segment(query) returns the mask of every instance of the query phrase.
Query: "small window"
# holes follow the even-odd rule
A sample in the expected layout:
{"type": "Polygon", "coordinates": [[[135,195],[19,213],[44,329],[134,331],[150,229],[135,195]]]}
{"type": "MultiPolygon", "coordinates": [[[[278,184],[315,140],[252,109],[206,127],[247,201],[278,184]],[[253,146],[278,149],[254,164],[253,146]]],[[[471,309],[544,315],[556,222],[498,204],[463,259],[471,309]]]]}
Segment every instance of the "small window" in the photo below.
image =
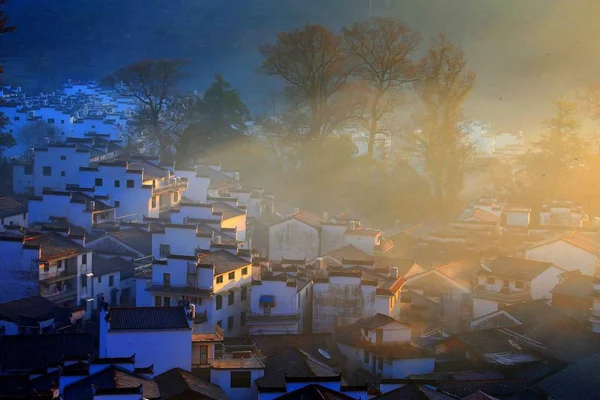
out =
{"type": "Polygon", "coordinates": [[[47,121],[49,124],[53,124],[55,123],[55,119],[51,118],[48,118],[47,121]]]}
{"type": "Polygon", "coordinates": [[[60,158],[63,162],[64,161],[66,160],[66,156],[65,155],[61,155],[60,158]]]}
{"type": "Polygon", "coordinates": [[[166,244],[162,244],[160,245],[159,254],[161,258],[167,258],[170,253],[170,245],[166,244]]]}
{"type": "Polygon", "coordinates": [[[241,301],[245,301],[247,297],[247,287],[245,286],[241,288],[241,301]]]}
{"type": "Polygon", "coordinates": [[[155,296],[155,307],[161,307],[162,305],[162,300],[161,296],[155,296]]]}
{"type": "Polygon", "coordinates": [[[170,297],[164,297],[164,307],[170,307],[170,303],[171,299],[170,297]]]}
{"type": "Polygon", "coordinates": [[[103,179],[101,178],[95,178],[95,186],[98,186],[99,187],[103,186],[103,179]]]}
{"type": "Polygon", "coordinates": [[[522,281],[516,281],[515,284],[516,288],[520,289],[524,288],[522,287],[524,286],[522,281]]]}
{"type": "Polygon", "coordinates": [[[246,321],[247,315],[246,311],[242,311],[240,314],[240,325],[243,326],[241,327],[246,326],[246,321]]]}
{"type": "Polygon", "coordinates": [[[97,281],[99,283],[103,282],[102,281],[102,276],[98,276],[97,281]]]}
{"type": "Polygon", "coordinates": [[[134,188],[134,180],[127,180],[127,188],[134,188]]]}
{"type": "Polygon", "coordinates": [[[52,168],[49,166],[44,166],[43,169],[43,176],[51,176],[52,174],[52,168]]]}
{"type": "Polygon", "coordinates": [[[114,204],[116,208],[120,207],[120,201],[116,201],[115,199],[114,204]]]}
{"type": "Polygon", "coordinates": [[[58,261],[57,262],[57,269],[59,269],[63,268],[63,262],[64,261],[60,260],[58,261]]]}
{"type": "Polygon", "coordinates": [[[61,177],[62,177],[66,176],[66,172],[65,171],[61,171],[61,177]]]}
{"type": "Polygon", "coordinates": [[[20,116],[15,116],[14,119],[14,121],[20,121],[20,116]]]}
{"type": "Polygon", "coordinates": [[[156,200],[156,196],[153,196],[151,200],[151,208],[156,208],[157,201],[156,200]]]}
{"type": "Polygon", "coordinates": [[[230,306],[234,304],[234,292],[230,292],[228,295],[228,305],[230,306]]]}
{"type": "Polygon", "coordinates": [[[114,285],[114,275],[110,275],[109,278],[109,287],[113,287],[114,285]]]}
{"type": "Polygon", "coordinates": [[[85,274],[81,274],[83,275],[80,275],[80,280],[82,289],[83,288],[87,288],[87,276],[85,274]]]}
{"type": "Polygon", "coordinates": [[[165,287],[170,287],[170,280],[171,274],[169,273],[163,273],[163,282],[165,287]]]}
{"type": "Polygon", "coordinates": [[[31,165],[25,165],[24,170],[24,174],[27,175],[33,175],[33,166],[31,165]]]}
{"type": "Polygon", "coordinates": [[[492,285],[495,283],[495,279],[491,277],[488,277],[487,280],[487,284],[492,285]]]}
{"type": "Polygon", "coordinates": [[[120,186],[120,182],[119,180],[115,180],[114,182],[114,186],[115,188],[119,188],[120,186]]]}
{"type": "Polygon", "coordinates": [[[248,267],[244,267],[241,272],[242,276],[244,276],[248,274],[248,267]]]}
{"type": "Polygon", "coordinates": [[[44,266],[44,272],[49,272],[50,267],[48,263],[45,263],[44,266]]]}
{"type": "Polygon", "coordinates": [[[364,351],[363,349],[364,354],[363,352],[363,360],[365,364],[369,364],[370,357],[370,353],[368,351],[364,351]]]}
{"type": "Polygon", "coordinates": [[[227,331],[230,332],[233,330],[234,321],[234,317],[233,316],[229,316],[228,319],[227,327],[227,331]]]}
{"type": "Polygon", "coordinates": [[[218,295],[216,297],[216,310],[220,310],[222,307],[222,296],[218,295]]]}
{"type": "Polygon", "coordinates": [[[216,283],[218,284],[222,284],[223,282],[223,275],[220,275],[216,277],[216,283]]]}
{"type": "Polygon", "coordinates": [[[228,274],[228,279],[230,280],[234,280],[235,278],[235,271],[233,271],[228,274]]]}
{"type": "Polygon", "coordinates": [[[251,388],[251,371],[231,371],[230,380],[230,388],[251,388]]]}
{"type": "Polygon", "coordinates": [[[217,321],[217,326],[222,329],[222,320],[218,320],[220,321],[217,321]]]}
{"type": "Polygon", "coordinates": [[[61,124],[65,124],[65,120],[61,120],[60,124],[61,122],[61,124]]]}
{"type": "Polygon", "coordinates": [[[82,263],[83,265],[87,265],[87,254],[83,254],[82,257],[82,263]]]}
{"type": "Polygon", "coordinates": [[[204,365],[207,364],[208,364],[208,346],[200,346],[200,364],[204,365]]]}

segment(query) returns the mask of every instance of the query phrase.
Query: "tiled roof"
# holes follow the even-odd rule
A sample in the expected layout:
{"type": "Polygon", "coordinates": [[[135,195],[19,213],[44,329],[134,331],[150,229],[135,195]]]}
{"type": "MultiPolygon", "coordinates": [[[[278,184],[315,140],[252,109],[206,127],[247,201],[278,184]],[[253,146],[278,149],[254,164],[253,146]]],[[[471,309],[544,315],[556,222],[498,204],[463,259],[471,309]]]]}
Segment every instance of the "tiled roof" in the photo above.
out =
{"type": "Polygon", "coordinates": [[[303,211],[293,216],[292,218],[296,219],[309,225],[316,228],[320,228],[321,226],[321,217],[318,215],[311,212],[305,211],[303,211]]]}
{"type": "Polygon", "coordinates": [[[318,384],[310,384],[294,391],[289,392],[281,396],[277,397],[277,399],[284,400],[305,400],[310,399],[333,400],[352,400],[354,398],[345,394],[328,388],[318,384]]]}
{"type": "Polygon", "coordinates": [[[437,386],[439,391],[454,396],[461,398],[470,395],[479,391],[495,396],[509,397],[517,395],[527,390],[529,385],[526,379],[492,379],[490,380],[456,381],[445,381],[437,386]]]}
{"type": "Polygon", "coordinates": [[[8,217],[25,213],[27,209],[24,205],[15,200],[10,197],[0,197],[0,218],[8,217]]]}
{"type": "Polygon", "coordinates": [[[129,229],[121,229],[121,230],[109,233],[109,235],[140,253],[144,255],[152,255],[152,235],[148,232],[142,229],[136,228],[131,228],[129,229]]]}
{"type": "Polygon", "coordinates": [[[199,256],[198,261],[201,263],[205,263],[207,264],[214,263],[215,269],[215,274],[222,274],[231,271],[235,269],[240,268],[250,264],[250,262],[244,259],[232,254],[225,250],[216,250],[218,251],[203,254],[199,256]]]}
{"type": "Polygon", "coordinates": [[[445,394],[444,394],[424,385],[412,384],[408,384],[401,387],[385,393],[379,396],[374,397],[373,400],[395,400],[399,399],[408,400],[452,400],[456,398],[445,394]]]}
{"type": "Polygon", "coordinates": [[[597,235],[595,233],[591,234],[586,234],[576,231],[564,236],[562,240],[566,242],[582,249],[593,254],[599,254],[599,251],[597,235]]]}
{"type": "Polygon", "coordinates": [[[551,294],[557,294],[587,299],[591,299],[591,295],[593,294],[593,287],[594,277],[580,274],[572,274],[561,283],[560,283],[551,290],[551,294]]]}
{"type": "Polygon", "coordinates": [[[179,368],[174,368],[155,377],[153,377],[164,399],[167,400],[174,398],[180,399],[180,396],[185,396],[185,398],[196,399],[228,400],[228,398],[221,388],[214,384],[210,383],[179,368]]]}
{"type": "Polygon", "coordinates": [[[84,333],[62,333],[58,334],[32,335],[23,335],[5,336],[0,339],[0,365],[3,371],[28,370],[34,369],[35,370],[45,369],[50,365],[57,365],[63,361],[64,357],[69,357],[85,359],[96,351],[93,335],[84,333]]]}
{"type": "Polygon", "coordinates": [[[117,272],[121,272],[121,280],[123,277],[132,276],[135,268],[132,261],[128,261],[120,257],[114,257],[108,258],[93,253],[92,271],[95,276],[99,276],[103,275],[117,272]]]}
{"type": "Polygon", "coordinates": [[[15,322],[21,325],[31,326],[32,324],[37,325],[37,322],[46,320],[50,318],[55,318],[56,329],[70,324],[69,316],[72,310],[66,307],[61,307],[41,296],[33,296],[17,300],[0,304],[0,318],[6,318],[15,322]]]}
{"type": "Polygon", "coordinates": [[[471,288],[473,284],[473,280],[479,271],[483,269],[479,262],[472,260],[463,260],[461,261],[455,262],[443,265],[436,268],[437,271],[467,288],[471,288]]]}
{"type": "Polygon", "coordinates": [[[549,262],[536,261],[513,257],[499,257],[489,263],[489,267],[492,272],[487,274],[498,277],[508,279],[518,279],[531,280],[549,268],[553,266],[553,264],[549,262]]]}
{"type": "Polygon", "coordinates": [[[577,400],[600,399],[600,381],[597,375],[597,369],[600,364],[600,353],[596,353],[555,374],[538,383],[537,387],[546,393],[548,397],[557,400],[577,400]]]}
{"type": "Polygon", "coordinates": [[[93,400],[95,397],[92,392],[93,385],[98,391],[116,389],[133,389],[142,386],[144,399],[158,399],[162,397],[157,384],[152,380],[134,374],[123,368],[119,367],[113,365],[97,373],[87,377],[69,385],[64,388],[64,398],[69,399],[88,400],[93,400]]]}
{"type": "Polygon", "coordinates": [[[224,202],[217,202],[213,204],[214,208],[214,211],[218,212],[222,212],[223,218],[223,219],[227,219],[232,218],[239,216],[244,215],[245,213],[237,208],[228,204],[224,202]]]}
{"type": "Polygon", "coordinates": [[[390,316],[378,313],[370,317],[360,319],[354,322],[353,326],[360,328],[367,329],[376,329],[384,325],[394,321],[399,322],[390,316]]]}
{"type": "Polygon", "coordinates": [[[110,318],[110,331],[123,330],[161,330],[184,329],[189,329],[187,316],[183,306],[175,306],[173,307],[123,307],[111,308],[109,312],[110,318]]]}
{"type": "Polygon", "coordinates": [[[41,256],[40,261],[49,261],[60,258],[73,256],[79,254],[89,252],[90,250],[85,249],[80,245],[69,239],[57,233],[47,233],[33,236],[27,236],[24,241],[24,244],[36,246],[40,246],[41,250],[41,256]]]}
{"type": "Polygon", "coordinates": [[[375,256],[375,262],[374,267],[377,269],[390,271],[390,267],[394,267],[398,268],[398,276],[404,278],[409,271],[411,270],[415,263],[412,259],[404,258],[391,258],[379,256],[375,256]]]}
{"type": "Polygon", "coordinates": [[[339,261],[346,260],[352,260],[369,261],[373,260],[373,256],[372,256],[365,252],[352,245],[348,245],[330,252],[326,255],[334,258],[339,261]]]}
{"type": "Polygon", "coordinates": [[[283,334],[261,335],[251,335],[250,338],[251,343],[255,344],[264,356],[268,359],[281,353],[290,347],[294,346],[312,356],[317,360],[332,365],[339,365],[342,359],[342,357],[339,351],[336,340],[334,335],[330,333],[317,333],[313,334],[283,334]],[[320,350],[325,351],[330,357],[330,359],[325,358],[320,350]]]}
{"type": "Polygon", "coordinates": [[[537,325],[557,321],[568,323],[576,323],[573,319],[556,308],[546,303],[545,299],[539,299],[506,306],[504,310],[524,324],[532,324],[537,325]]]}

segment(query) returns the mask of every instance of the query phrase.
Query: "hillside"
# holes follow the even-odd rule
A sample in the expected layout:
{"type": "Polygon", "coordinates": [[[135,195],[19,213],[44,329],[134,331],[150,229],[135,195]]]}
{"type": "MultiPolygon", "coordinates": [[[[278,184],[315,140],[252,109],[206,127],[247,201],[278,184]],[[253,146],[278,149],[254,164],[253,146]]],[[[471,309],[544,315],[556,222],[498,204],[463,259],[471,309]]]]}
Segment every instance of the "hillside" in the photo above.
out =
{"type": "MultiPolygon", "coordinates": [[[[4,82],[19,84],[30,90],[54,88],[68,78],[79,79],[99,78],[113,69],[144,57],[178,57],[191,59],[189,87],[203,89],[215,72],[221,72],[239,89],[247,103],[255,110],[261,107],[265,95],[277,88],[276,80],[255,73],[260,63],[257,47],[262,42],[272,40],[276,32],[314,22],[337,28],[354,20],[368,17],[369,0],[90,0],[68,1],[36,0],[9,0],[5,8],[11,21],[18,26],[18,32],[4,38],[0,44],[2,61],[6,68],[4,82]]],[[[478,75],[478,85],[467,110],[470,117],[492,122],[497,129],[534,130],[550,110],[549,99],[574,91],[592,80],[600,80],[599,25],[594,21],[600,13],[600,0],[373,0],[374,15],[400,17],[427,38],[437,33],[445,33],[464,48],[472,67],[478,75]]]]}

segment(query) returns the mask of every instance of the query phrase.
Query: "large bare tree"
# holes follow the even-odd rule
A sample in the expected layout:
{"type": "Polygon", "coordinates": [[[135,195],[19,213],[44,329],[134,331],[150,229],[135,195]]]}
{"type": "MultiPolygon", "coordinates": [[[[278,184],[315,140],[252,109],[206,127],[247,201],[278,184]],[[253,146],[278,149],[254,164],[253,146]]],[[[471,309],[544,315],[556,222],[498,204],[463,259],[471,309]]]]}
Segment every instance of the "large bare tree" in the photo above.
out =
{"type": "Polygon", "coordinates": [[[335,118],[332,105],[334,98],[343,87],[350,72],[347,68],[345,55],[342,48],[340,37],[334,33],[320,25],[308,25],[303,28],[279,33],[275,44],[262,44],[259,49],[264,58],[260,69],[263,73],[281,78],[286,84],[286,95],[293,103],[307,108],[310,119],[308,134],[308,139],[316,139],[327,134],[331,127],[331,120],[335,118]]]}
{"type": "Polygon", "coordinates": [[[375,18],[368,21],[355,23],[351,26],[343,29],[344,46],[352,66],[353,74],[360,81],[356,88],[360,94],[361,102],[356,103],[355,118],[363,129],[368,132],[368,156],[372,158],[376,139],[378,135],[387,135],[390,131],[382,126],[386,116],[394,112],[399,104],[401,92],[405,85],[417,79],[416,69],[411,57],[415,52],[420,41],[419,35],[407,27],[403,22],[390,18],[375,18]]]}
{"type": "Polygon", "coordinates": [[[169,102],[173,100],[177,93],[177,87],[182,78],[182,68],[187,61],[162,59],[160,60],[148,59],[133,63],[114,72],[105,78],[105,83],[112,87],[118,94],[136,99],[141,107],[138,116],[138,121],[141,130],[147,131],[148,135],[159,142],[161,156],[168,157],[171,153],[171,147],[173,143],[173,139],[169,132],[165,130],[163,124],[164,118],[169,102]]]}
{"type": "Polygon", "coordinates": [[[413,85],[421,104],[417,117],[418,128],[414,136],[417,153],[423,159],[425,171],[429,177],[434,199],[442,210],[454,204],[460,194],[466,165],[471,148],[465,128],[462,107],[475,85],[475,73],[468,69],[465,56],[462,50],[447,40],[445,36],[441,35],[434,39],[431,46],[418,65],[420,79],[413,85]]]}

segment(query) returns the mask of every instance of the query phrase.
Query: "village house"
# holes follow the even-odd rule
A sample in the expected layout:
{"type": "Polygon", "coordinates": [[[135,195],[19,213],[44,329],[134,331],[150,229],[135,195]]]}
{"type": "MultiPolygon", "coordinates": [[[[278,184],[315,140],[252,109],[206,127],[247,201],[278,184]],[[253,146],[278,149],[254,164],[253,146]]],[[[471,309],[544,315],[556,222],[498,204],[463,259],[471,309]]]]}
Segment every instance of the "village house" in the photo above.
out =
{"type": "Polygon", "coordinates": [[[123,293],[123,289],[122,282],[134,275],[134,262],[130,259],[128,260],[118,256],[111,257],[107,255],[93,253],[93,266],[92,270],[93,274],[92,282],[93,286],[94,309],[98,308],[103,300],[110,306],[117,306],[124,302],[128,302],[131,292],[123,293]]]}
{"type": "Polygon", "coordinates": [[[168,400],[203,399],[208,400],[228,400],[228,398],[220,387],[182,369],[175,368],[154,377],[156,383],[163,399],[168,400]]]}
{"type": "Polygon", "coordinates": [[[566,271],[558,267],[552,263],[507,257],[499,257],[483,266],[483,269],[478,272],[473,291],[473,319],[478,318],[502,308],[506,305],[534,299],[551,299],[551,291],[559,282],[559,276],[566,271]]]}
{"type": "Polygon", "coordinates": [[[500,225],[504,227],[517,228],[525,228],[529,227],[531,220],[531,209],[526,207],[506,206],[502,211],[500,225]]]}
{"type": "Polygon", "coordinates": [[[571,201],[553,201],[552,203],[543,206],[540,212],[540,226],[576,227],[580,229],[583,225],[585,216],[583,212],[583,207],[575,204],[571,201]]]}
{"type": "Polygon", "coordinates": [[[192,334],[193,322],[191,310],[185,305],[181,304],[170,307],[109,307],[103,302],[100,313],[99,356],[104,358],[119,357],[123,354],[136,354],[135,364],[138,368],[153,365],[155,374],[160,374],[174,368],[180,368],[191,372],[192,360],[192,334]]]}
{"type": "Polygon", "coordinates": [[[13,229],[19,227],[27,227],[28,215],[27,208],[22,204],[10,197],[0,197],[0,232],[4,231],[7,229],[13,229]]]}
{"type": "Polygon", "coordinates": [[[410,324],[395,319],[387,315],[381,314],[376,314],[370,317],[361,319],[349,326],[339,329],[336,334],[340,350],[354,367],[364,369],[385,378],[402,378],[414,374],[431,373],[434,369],[434,356],[433,352],[411,343],[411,329],[410,324]]]}
{"type": "Polygon", "coordinates": [[[584,275],[593,276],[598,260],[598,255],[600,250],[599,241],[596,233],[590,232],[574,231],[557,238],[553,238],[537,243],[525,250],[524,254],[527,259],[532,260],[550,262],[558,267],[568,271],[578,270],[584,275]]]}
{"type": "Polygon", "coordinates": [[[561,274],[559,282],[552,290],[552,306],[562,311],[573,318],[581,322],[588,323],[593,310],[594,284],[595,277],[581,274],[582,273],[578,270],[561,274]]]}
{"type": "Polygon", "coordinates": [[[120,223],[118,229],[104,232],[102,231],[94,231],[94,235],[87,235],[86,247],[92,249],[96,252],[113,255],[126,256],[130,256],[135,259],[139,259],[152,256],[152,235],[148,230],[148,226],[144,223],[141,227],[136,224],[120,223]]]}

